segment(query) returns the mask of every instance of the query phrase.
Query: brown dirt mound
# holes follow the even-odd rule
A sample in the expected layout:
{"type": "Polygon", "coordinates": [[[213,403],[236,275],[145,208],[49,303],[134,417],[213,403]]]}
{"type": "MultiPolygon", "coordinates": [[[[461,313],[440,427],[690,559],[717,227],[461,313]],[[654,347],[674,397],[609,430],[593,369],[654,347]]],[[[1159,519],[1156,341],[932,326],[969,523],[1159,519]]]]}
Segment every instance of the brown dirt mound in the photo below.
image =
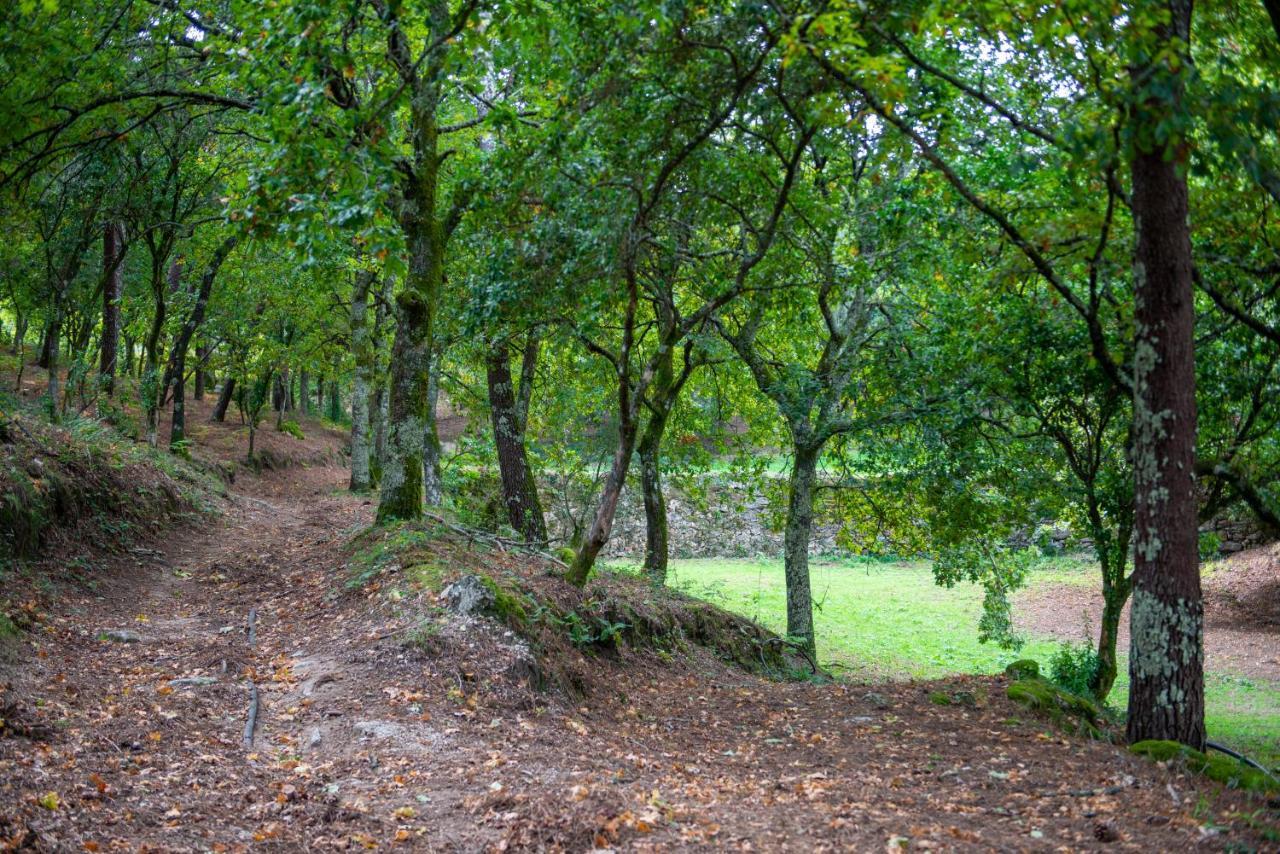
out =
{"type": "MultiPolygon", "coordinates": [[[[1280,683],[1280,543],[1237,553],[1210,566],[1203,579],[1206,623],[1205,634],[1206,662],[1209,668],[1280,683]]],[[[1093,586],[1049,585],[1022,593],[1014,609],[1018,629],[1034,636],[1051,637],[1070,642],[1095,641],[1102,608],[1101,593],[1093,586]]],[[[1118,648],[1126,651],[1129,644],[1129,610],[1127,606],[1121,617],[1118,648]]]]}
{"type": "Polygon", "coordinates": [[[1215,565],[1205,579],[1206,616],[1210,626],[1219,625],[1236,629],[1280,634],[1280,542],[1242,552],[1227,558],[1215,565]]]}

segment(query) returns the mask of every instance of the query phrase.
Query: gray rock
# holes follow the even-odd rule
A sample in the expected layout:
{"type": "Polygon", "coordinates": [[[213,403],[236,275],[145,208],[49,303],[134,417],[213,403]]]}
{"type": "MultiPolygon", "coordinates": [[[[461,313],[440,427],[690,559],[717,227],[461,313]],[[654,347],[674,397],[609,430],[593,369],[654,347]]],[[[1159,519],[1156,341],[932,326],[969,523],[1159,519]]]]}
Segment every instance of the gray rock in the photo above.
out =
{"type": "Polygon", "coordinates": [[[113,629],[104,631],[101,635],[101,639],[122,643],[137,643],[142,641],[142,637],[135,632],[125,629],[113,629]]]}
{"type": "Polygon", "coordinates": [[[322,735],[319,728],[314,728],[311,732],[308,742],[308,746],[312,749],[318,748],[322,740],[322,735]]]}
{"type": "Polygon", "coordinates": [[[219,681],[214,677],[204,676],[187,677],[177,678],[169,681],[169,685],[173,688],[206,686],[215,684],[219,681]]]}
{"type": "Polygon", "coordinates": [[[479,576],[468,575],[449,585],[441,593],[441,599],[448,610],[459,615],[469,615],[485,611],[493,607],[496,601],[492,589],[481,580],[479,576]]]}
{"type": "Polygon", "coordinates": [[[877,709],[885,709],[889,708],[888,700],[882,695],[876,692],[868,692],[863,695],[862,699],[877,709]]]}

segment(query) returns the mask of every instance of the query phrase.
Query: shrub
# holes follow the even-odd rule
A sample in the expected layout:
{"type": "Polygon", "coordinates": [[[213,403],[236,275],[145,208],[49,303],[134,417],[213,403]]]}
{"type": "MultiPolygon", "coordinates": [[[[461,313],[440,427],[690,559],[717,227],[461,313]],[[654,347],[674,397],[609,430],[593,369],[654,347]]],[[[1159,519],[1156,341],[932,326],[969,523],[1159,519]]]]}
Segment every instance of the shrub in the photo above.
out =
{"type": "Polygon", "coordinates": [[[1050,677],[1053,683],[1074,694],[1082,696],[1092,696],[1091,686],[1099,667],[1099,658],[1090,643],[1077,645],[1065,644],[1050,658],[1050,677]]]}
{"type": "Polygon", "coordinates": [[[297,422],[290,420],[283,420],[278,427],[279,432],[285,433],[299,440],[304,440],[305,438],[303,431],[297,422]]]}

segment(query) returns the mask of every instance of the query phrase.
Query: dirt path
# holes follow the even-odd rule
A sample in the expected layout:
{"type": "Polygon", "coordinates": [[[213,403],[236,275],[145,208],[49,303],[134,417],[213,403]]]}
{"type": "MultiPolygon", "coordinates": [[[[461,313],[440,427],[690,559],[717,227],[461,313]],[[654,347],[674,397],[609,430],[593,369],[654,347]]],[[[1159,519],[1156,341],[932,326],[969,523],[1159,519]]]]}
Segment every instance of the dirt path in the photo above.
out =
{"type": "Polygon", "coordinates": [[[1039,850],[1115,847],[1149,850],[1273,845],[1246,828],[1236,814],[1266,807],[1131,758],[1113,746],[1058,737],[1006,700],[993,679],[881,686],[780,684],[754,679],[705,660],[662,668],[599,660],[597,686],[588,698],[573,703],[549,694],[533,704],[509,701],[461,663],[400,645],[407,618],[382,598],[343,592],[342,545],[372,515],[368,504],[341,492],[344,470],[312,467],[271,474],[242,487],[225,518],[179,534],[164,550],[103,569],[100,589],[60,599],[58,611],[27,643],[23,661],[9,676],[28,720],[52,726],[48,739],[0,738],[0,841],[52,851],[194,851],[367,849],[442,850],[626,848],[644,850],[865,850],[900,844],[921,848],[1039,850]],[[261,713],[251,749],[242,744],[250,680],[260,688],[261,713]],[[255,645],[249,646],[244,628],[249,609],[256,609],[255,645]],[[136,643],[101,639],[112,629],[137,633],[136,643]],[[953,703],[941,706],[929,698],[941,690],[953,703]]]}

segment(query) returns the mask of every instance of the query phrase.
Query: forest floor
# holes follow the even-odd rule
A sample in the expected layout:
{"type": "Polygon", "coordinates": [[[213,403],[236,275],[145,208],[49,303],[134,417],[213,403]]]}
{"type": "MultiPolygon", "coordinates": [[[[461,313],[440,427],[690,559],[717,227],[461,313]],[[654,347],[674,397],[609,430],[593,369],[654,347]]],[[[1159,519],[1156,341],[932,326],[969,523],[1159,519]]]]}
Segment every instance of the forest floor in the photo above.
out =
{"type": "MultiPolygon", "coordinates": [[[[373,519],[370,501],[344,492],[347,470],[331,463],[238,475],[223,512],[127,552],[97,559],[93,586],[64,589],[45,606],[32,630],[11,646],[0,680],[11,684],[0,698],[0,844],[52,851],[206,851],[401,848],[405,850],[883,850],[886,846],[953,850],[1210,849],[1280,850],[1279,806],[1134,757],[1117,746],[1065,736],[1006,699],[1001,676],[894,682],[781,683],[750,676],[705,657],[590,661],[595,673],[581,698],[548,691],[532,703],[485,690],[462,662],[402,642],[409,618],[350,588],[349,541],[373,519]],[[250,679],[260,688],[260,712],[251,748],[243,744],[250,679]],[[245,632],[249,611],[255,612],[253,645],[245,632]]],[[[469,553],[479,569],[489,558],[479,549],[469,553]]]]}

